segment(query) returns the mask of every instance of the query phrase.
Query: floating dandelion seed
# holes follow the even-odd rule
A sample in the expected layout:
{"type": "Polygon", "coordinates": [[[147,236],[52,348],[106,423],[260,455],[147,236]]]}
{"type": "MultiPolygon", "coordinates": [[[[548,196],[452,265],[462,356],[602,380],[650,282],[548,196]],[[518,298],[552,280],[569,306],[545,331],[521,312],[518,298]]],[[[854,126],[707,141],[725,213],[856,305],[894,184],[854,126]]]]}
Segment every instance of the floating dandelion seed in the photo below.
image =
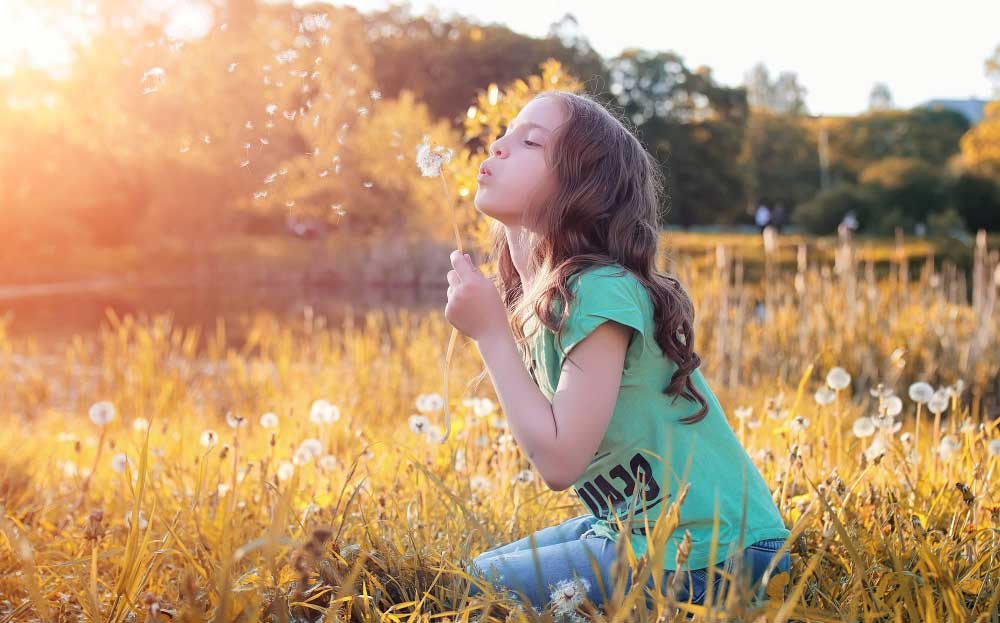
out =
{"type": "Polygon", "coordinates": [[[373,187],[374,183],[371,181],[365,181],[364,180],[363,185],[366,189],[369,189],[373,187]]]}
{"type": "Polygon", "coordinates": [[[92,421],[99,426],[105,426],[111,422],[114,418],[116,413],[114,405],[109,401],[100,401],[93,404],[89,410],[89,416],[92,421]]]}
{"type": "Polygon", "coordinates": [[[353,73],[354,72],[359,68],[359,64],[353,63],[349,66],[348,70],[353,73]]]}
{"type": "Polygon", "coordinates": [[[826,379],[827,384],[833,389],[838,391],[849,386],[851,381],[851,376],[846,370],[840,367],[833,367],[828,373],[826,379]]]}
{"type": "Polygon", "coordinates": [[[827,405],[832,403],[836,398],[836,392],[827,386],[823,386],[815,392],[814,397],[815,402],[820,405],[827,405]]]}
{"type": "Polygon", "coordinates": [[[857,419],[854,423],[852,429],[855,436],[862,438],[870,436],[874,434],[876,430],[876,426],[872,419],[873,418],[863,416],[857,419]]]}
{"type": "Polygon", "coordinates": [[[144,95],[158,91],[164,80],[165,76],[165,70],[161,67],[154,67],[144,72],[140,80],[140,84],[142,85],[144,95]]]}
{"type": "Polygon", "coordinates": [[[282,461],[278,466],[276,473],[277,477],[282,481],[290,479],[294,473],[295,467],[291,462],[287,461],[282,461]]]}
{"type": "Polygon", "coordinates": [[[327,169],[323,169],[318,173],[318,177],[322,178],[327,176],[329,174],[329,170],[327,169]]]}
{"type": "Polygon", "coordinates": [[[267,184],[271,183],[276,179],[277,175],[276,173],[272,173],[270,174],[264,178],[263,183],[267,184]]]}
{"type": "Polygon", "coordinates": [[[344,216],[347,211],[342,208],[341,204],[331,204],[330,209],[334,211],[338,216],[344,216]]]}
{"type": "Polygon", "coordinates": [[[179,149],[180,153],[187,153],[190,149],[190,147],[188,146],[184,146],[179,149]]]}
{"type": "Polygon", "coordinates": [[[908,394],[911,400],[918,403],[925,404],[930,401],[934,394],[932,386],[925,382],[916,382],[911,384],[908,390],[908,394]]]}
{"type": "Polygon", "coordinates": [[[245,427],[248,423],[246,418],[242,416],[234,414],[231,412],[227,412],[225,419],[226,419],[227,425],[231,428],[236,429],[245,427]]]}
{"type": "Polygon", "coordinates": [[[299,54],[295,49],[290,48],[283,51],[276,55],[276,58],[279,64],[287,63],[295,60],[299,58],[299,54]]]}
{"type": "Polygon", "coordinates": [[[425,434],[429,426],[429,421],[426,416],[414,414],[409,417],[408,422],[410,430],[416,433],[425,434]]]}
{"type": "Polygon", "coordinates": [[[245,129],[253,129],[253,126],[252,121],[248,120],[245,125],[245,129]]]}
{"type": "Polygon", "coordinates": [[[358,114],[363,117],[367,117],[368,113],[368,108],[366,107],[359,107],[357,110],[358,114]]]}
{"type": "Polygon", "coordinates": [[[293,200],[285,202],[286,207],[290,208],[294,207],[295,203],[295,201],[293,200]]]}
{"type": "Polygon", "coordinates": [[[449,148],[439,145],[432,145],[428,136],[425,135],[422,143],[418,146],[416,160],[423,177],[434,177],[440,175],[442,167],[451,161],[454,152],[449,148]]]}
{"type": "Polygon", "coordinates": [[[371,90],[369,94],[370,98],[374,101],[378,101],[382,96],[380,91],[376,89],[372,90],[371,90]]]}
{"type": "Polygon", "coordinates": [[[314,423],[326,424],[340,420],[340,412],[338,407],[323,399],[318,399],[313,402],[310,409],[310,421],[314,423]]]}
{"type": "Polygon", "coordinates": [[[230,63],[228,67],[228,72],[232,74],[235,70],[238,64],[237,62],[232,62],[234,63],[230,63]]]}
{"type": "Polygon", "coordinates": [[[137,431],[146,431],[149,427],[149,423],[147,419],[140,417],[133,419],[133,429],[137,431]]]}
{"type": "Polygon", "coordinates": [[[270,429],[278,427],[278,415],[272,412],[268,412],[261,415],[260,420],[260,424],[263,428],[270,429]]]}
{"type": "Polygon", "coordinates": [[[230,484],[224,483],[220,483],[217,488],[218,495],[221,497],[225,496],[229,492],[231,488],[230,484]]]}
{"type": "Polygon", "coordinates": [[[128,456],[123,453],[116,453],[111,460],[111,466],[113,470],[118,473],[124,473],[126,468],[126,464],[128,464],[130,468],[134,468],[134,463],[128,456]]]}
{"type": "Polygon", "coordinates": [[[266,113],[269,115],[273,116],[274,114],[277,110],[278,106],[273,103],[269,103],[265,108],[266,113]]]}
{"type": "Polygon", "coordinates": [[[201,433],[200,438],[200,442],[202,446],[207,447],[212,447],[217,444],[218,440],[218,436],[216,432],[210,429],[207,429],[201,433]]]}
{"type": "Polygon", "coordinates": [[[254,193],[253,197],[255,198],[253,199],[261,199],[266,197],[267,195],[267,191],[259,191],[254,193]]]}
{"type": "Polygon", "coordinates": [[[290,120],[294,120],[295,117],[297,113],[297,111],[291,111],[291,114],[289,114],[289,111],[283,111],[283,115],[286,119],[290,120]]]}
{"type": "Polygon", "coordinates": [[[210,144],[211,142],[211,138],[209,135],[205,135],[203,138],[203,142],[206,144],[210,144]]]}
{"type": "Polygon", "coordinates": [[[250,163],[250,161],[248,160],[242,160],[240,163],[240,168],[244,168],[248,166],[250,163]]]}

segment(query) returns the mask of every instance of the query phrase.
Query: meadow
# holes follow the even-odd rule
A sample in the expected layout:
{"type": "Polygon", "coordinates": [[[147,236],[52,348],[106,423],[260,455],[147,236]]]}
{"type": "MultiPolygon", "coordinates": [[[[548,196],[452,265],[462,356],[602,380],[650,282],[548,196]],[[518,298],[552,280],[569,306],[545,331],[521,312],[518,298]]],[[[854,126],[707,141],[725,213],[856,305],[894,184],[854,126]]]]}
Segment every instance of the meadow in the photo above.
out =
{"type": "MultiPolygon", "coordinates": [[[[716,609],[656,597],[648,611],[640,586],[626,594],[620,581],[606,604],[596,609],[569,586],[554,587],[551,607],[539,614],[494,591],[467,599],[465,566],[481,552],[585,511],[571,490],[553,493],[535,475],[510,432],[489,382],[468,384],[483,368],[474,344],[462,338],[451,364],[452,435],[442,444],[443,358],[451,327],[440,313],[372,312],[334,327],[308,309],[293,323],[263,312],[252,319],[242,345],[231,346],[222,320],[210,331],[175,324],[169,312],[144,320],[110,311],[98,335],[70,339],[57,363],[39,364],[31,341],[0,328],[0,617],[0,621],[400,621],[668,621],[681,619],[760,621],[1000,621],[1000,488],[992,479],[1000,457],[1000,308],[1000,258],[995,241],[977,236],[969,273],[940,260],[922,243],[857,244],[846,232],[840,240],[819,241],[793,236],[664,236],[661,260],[687,287],[697,310],[696,350],[732,425],[765,478],[788,528],[793,571],[785,599],[752,606],[736,592],[716,609]]],[[[676,523],[672,507],[658,520],[656,539],[668,538],[676,523]]],[[[618,551],[641,579],[653,573],[646,560],[618,551]]]]}

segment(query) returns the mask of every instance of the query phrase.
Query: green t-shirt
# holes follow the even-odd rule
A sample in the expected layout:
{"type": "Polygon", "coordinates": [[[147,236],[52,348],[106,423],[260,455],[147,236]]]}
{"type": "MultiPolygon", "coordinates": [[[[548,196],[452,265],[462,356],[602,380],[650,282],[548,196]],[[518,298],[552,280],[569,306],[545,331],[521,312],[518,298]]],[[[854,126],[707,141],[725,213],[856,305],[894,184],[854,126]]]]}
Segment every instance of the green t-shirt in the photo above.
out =
{"type": "MultiPolygon", "coordinates": [[[[664,355],[655,340],[652,302],[643,284],[621,265],[589,267],[569,279],[568,286],[575,294],[560,342],[563,352],[558,351],[554,333],[542,327],[529,340],[534,380],[550,401],[558,384],[565,353],[607,319],[635,328],[626,355],[620,389],[609,426],[591,463],[573,487],[583,504],[598,518],[593,533],[615,541],[618,532],[611,508],[624,525],[631,505],[637,506],[630,528],[631,545],[638,557],[646,552],[645,521],[651,530],[660,511],[666,509],[685,481],[692,485],[680,509],[680,524],[668,540],[661,567],[674,570],[676,551],[686,529],[691,532],[692,546],[687,567],[700,570],[738,552],[743,506],[746,502],[746,520],[743,547],[764,539],[785,538],[790,534],[773,502],[770,490],[727,421],[723,409],[698,368],[689,377],[710,406],[705,418],[695,424],[684,424],[678,420],[698,411],[699,403],[662,393],[678,365],[664,355]],[[709,562],[715,504],[719,514],[716,560],[709,562]],[[646,482],[643,494],[636,491],[642,482],[646,482]],[[686,481],[681,480],[690,461],[686,481]]],[[[563,306],[556,300],[553,310],[558,314],[563,306]]]]}

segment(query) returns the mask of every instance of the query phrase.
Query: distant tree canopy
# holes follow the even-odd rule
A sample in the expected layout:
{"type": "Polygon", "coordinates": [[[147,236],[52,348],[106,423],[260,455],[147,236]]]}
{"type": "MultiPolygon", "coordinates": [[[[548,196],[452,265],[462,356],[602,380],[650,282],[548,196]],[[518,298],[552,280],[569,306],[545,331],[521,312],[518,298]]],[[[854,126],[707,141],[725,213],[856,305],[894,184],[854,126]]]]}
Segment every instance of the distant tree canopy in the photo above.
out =
{"type": "Polygon", "coordinates": [[[470,203],[475,189],[475,167],[493,136],[471,127],[517,113],[510,107],[538,89],[557,88],[585,91],[616,109],[660,163],[665,175],[664,222],[671,224],[749,224],[757,204],[783,205],[792,222],[818,233],[831,233],[846,213],[854,211],[864,231],[883,232],[931,223],[1000,229],[1000,102],[989,103],[984,121],[971,128],[965,118],[951,111],[893,109],[887,84],[873,87],[870,111],[854,117],[814,117],[806,112],[803,87],[794,73],[784,72],[772,80],[763,64],[750,69],[742,86],[719,85],[708,67],[689,68],[677,52],[627,49],[607,60],[596,54],[570,13],[551,25],[547,37],[537,38],[458,17],[413,16],[406,5],[368,14],[323,3],[297,5],[241,0],[205,0],[214,18],[208,33],[188,39],[171,38],[169,13],[140,0],[99,3],[94,16],[70,1],[49,4],[52,20],[82,20],[93,28],[65,76],[53,76],[25,66],[0,79],[0,222],[12,245],[120,244],[158,235],[179,236],[194,241],[241,232],[283,232],[290,220],[306,218],[368,237],[404,230],[423,237],[451,236],[438,184],[421,178],[414,162],[417,145],[426,139],[454,148],[456,155],[451,188],[470,228],[483,229],[470,203]]]}

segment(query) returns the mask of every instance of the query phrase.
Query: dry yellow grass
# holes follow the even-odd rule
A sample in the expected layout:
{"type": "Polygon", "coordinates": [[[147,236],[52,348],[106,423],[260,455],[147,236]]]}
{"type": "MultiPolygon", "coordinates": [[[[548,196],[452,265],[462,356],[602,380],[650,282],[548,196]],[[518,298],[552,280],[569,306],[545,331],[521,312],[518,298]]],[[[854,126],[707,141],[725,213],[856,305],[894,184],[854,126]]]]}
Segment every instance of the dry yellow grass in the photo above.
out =
{"type": "MultiPolygon", "coordinates": [[[[0,415],[6,433],[0,441],[0,621],[371,621],[532,620],[499,593],[463,599],[464,567],[478,553],[580,513],[573,493],[548,491],[531,473],[504,424],[490,387],[453,387],[453,435],[440,445],[442,347],[450,329],[440,313],[423,317],[374,311],[362,323],[331,327],[309,314],[293,325],[258,315],[242,348],[227,348],[223,324],[207,335],[173,324],[166,314],[147,324],[109,314],[109,325],[96,340],[75,339],[58,364],[34,362],[31,345],[0,334],[0,415]]],[[[786,600],[752,608],[732,600],[719,620],[995,621],[998,608],[1000,489],[992,480],[1000,444],[995,422],[998,369],[997,254],[982,247],[971,285],[949,270],[934,274],[926,265],[904,278],[894,252],[882,278],[845,245],[838,267],[800,259],[793,239],[763,254],[766,279],[746,283],[730,246],[760,244],[758,236],[678,254],[676,269],[698,309],[697,343],[708,376],[789,525],[793,572],[786,600]],[[859,438],[853,432],[857,418],[879,415],[879,403],[871,392],[881,382],[902,398],[901,431],[877,427],[873,435],[859,438]],[[922,380],[954,389],[936,423],[923,404],[920,435],[908,386],[922,380]],[[837,365],[851,374],[851,384],[823,406],[813,396],[837,365]],[[792,253],[793,267],[781,267],[771,254],[792,253]]],[[[657,611],[648,612],[638,589],[584,616],[598,621],[670,621],[689,612],[707,619],[706,609],[657,601],[657,611]]],[[[471,379],[481,368],[474,347],[462,340],[453,363],[453,379],[471,379]]],[[[661,518],[662,539],[673,525],[661,518]]]]}

